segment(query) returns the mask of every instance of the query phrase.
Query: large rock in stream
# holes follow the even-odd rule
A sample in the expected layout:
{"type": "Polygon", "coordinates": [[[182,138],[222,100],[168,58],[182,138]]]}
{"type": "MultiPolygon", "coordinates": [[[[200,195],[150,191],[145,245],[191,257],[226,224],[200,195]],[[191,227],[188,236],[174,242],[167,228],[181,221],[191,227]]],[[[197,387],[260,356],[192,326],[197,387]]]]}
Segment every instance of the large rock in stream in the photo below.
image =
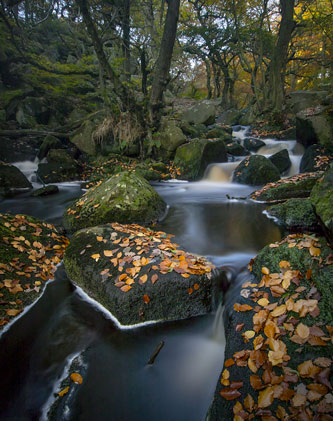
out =
{"type": "Polygon", "coordinates": [[[143,177],[129,172],[121,172],[90,189],[78,200],[71,205],[64,213],[64,226],[72,232],[88,227],[110,222],[131,223],[133,222],[138,223],[147,224],[159,219],[165,211],[166,205],[164,201],[143,177]]]}
{"type": "Polygon", "coordinates": [[[333,113],[330,107],[325,107],[320,105],[314,108],[309,108],[299,112],[296,116],[296,133],[297,141],[307,147],[313,144],[319,144],[328,147],[333,148],[333,113]]]}
{"type": "Polygon", "coordinates": [[[213,284],[211,277],[212,265],[202,257],[195,256],[178,249],[178,245],[172,243],[170,237],[162,232],[155,232],[137,225],[122,225],[114,223],[81,230],[74,234],[65,255],[64,262],[66,270],[71,280],[78,285],[92,298],[96,300],[112,313],[122,325],[131,325],[146,321],[159,320],[176,320],[209,313],[212,308],[213,284]]]}
{"type": "Polygon", "coordinates": [[[333,330],[333,268],[332,251],[325,239],[307,235],[294,235],[285,238],[280,242],[265,247],[250,265],[252,273],[232,302],[226,328],[226,345],[224,365],[207,418],[208,421],[258,419],[265,420],[281,419],[310,420],[330,420],[333,412],[332,380],[333,330]]]}
{"type": "Polygon", "coordinates": [[[32,188],[32,185],[22,172],[16,167],[10,164],[0,161],[0,194],[8,194],[15,191],[15,190],[28,189],[32,188]]]}
{"type": "Polygon", "coordinates": [[[276,181],[280,179],[280,175],[279,171],[275,165],[271,161],[265,157],[260,155],[251,155],[243,160],[235,169],[233,175],[233,182],[244,184],[253,185],[262,185],[271,182],[276,181]]]}
{"type": "Polygon", "coordinates": [[[188,180],[197,180],[202,178],[208,165],[212,163],[227,162],[227,155],[223,140],[194,139],[189,143],[182,145],[177,149],[175,159],[175,166],[179,168],[182,178],[188,180]]]}
{"type": "Polygon", "coordinates": [[[196,124],[203,124],[207,125],[214,124],[215,122],[216,110],[214,105],[209,101],[204,100],[204,101],[199,102],[194,105],[184,112],[183,116],[183,120],[189,123],[196,124]]]}
{"type": "Polygon", "coordinates": [[[82,169],[78,162],[73,158],[69,154],[68,150],[62,149],[49,149],[47,156],[47,163],[39,163],[38,167],[37,174],[40,180],[45,184],[77,180],[80,178],[80,173],[82,169]]]}

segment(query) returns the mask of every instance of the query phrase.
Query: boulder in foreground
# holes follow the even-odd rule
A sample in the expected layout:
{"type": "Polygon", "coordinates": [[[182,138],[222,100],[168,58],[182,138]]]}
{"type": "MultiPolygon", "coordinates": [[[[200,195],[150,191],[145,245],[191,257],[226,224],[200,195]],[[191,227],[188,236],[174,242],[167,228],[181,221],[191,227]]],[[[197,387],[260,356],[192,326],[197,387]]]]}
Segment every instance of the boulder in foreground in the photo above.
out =
{"type": "Polygon", "coordinates": [[[259,155],[251,155],[243,160],[237,167],[234,171],[233,178],[233,182],[244,184],[253,185],[262,185],[271,182],[276,181],[280,179],[280,175],[279,171],[276,167],[270,160],[263,156],[259,155]]]}
{"type": "Polygon", "coordinates": [[[78,230],[84,228],[110,222],[130,223],[135,222],[135,223],[148,224],[162,216],[167,204],[162,199],[144,178],[133,173],[127,172],[122,172],[115,175],[103,182],[89,189],[80,199],[75,202],[65,211],[64,218],[65,227],[73,232],[78,230]]]}
{"type": "Polygon", "coordinates": [[[67,273],[71,280],[85,291],[89,296],[97,301],[113,314],[122,325],[131,325],[146,321],[159,320],[176,320],[209,313],[212,308],[212,286],[211,271],[213,267],[208,261],[201,257],[190,254],[178,249],[178,245],[171,242],[170,236],[162,232],[156,232],[137,225],[123,225],[115,223],[80,230],[74,234],[65,255],[64,262],[67,273]]]}

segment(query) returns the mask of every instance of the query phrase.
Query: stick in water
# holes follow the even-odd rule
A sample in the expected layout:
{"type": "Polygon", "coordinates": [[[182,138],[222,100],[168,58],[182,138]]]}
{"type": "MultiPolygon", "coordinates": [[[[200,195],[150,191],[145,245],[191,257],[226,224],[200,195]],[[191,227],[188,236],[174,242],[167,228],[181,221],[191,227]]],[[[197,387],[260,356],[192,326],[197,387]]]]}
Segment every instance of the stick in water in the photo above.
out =
{"type": "Polygon", "coordinates": [[[157,347],[156,348],[154,352],[148,362],[148,365],[152,365],[154,362],[159,353],[163,347],[164,345],[164,341],[161,341],[157,347]]]}

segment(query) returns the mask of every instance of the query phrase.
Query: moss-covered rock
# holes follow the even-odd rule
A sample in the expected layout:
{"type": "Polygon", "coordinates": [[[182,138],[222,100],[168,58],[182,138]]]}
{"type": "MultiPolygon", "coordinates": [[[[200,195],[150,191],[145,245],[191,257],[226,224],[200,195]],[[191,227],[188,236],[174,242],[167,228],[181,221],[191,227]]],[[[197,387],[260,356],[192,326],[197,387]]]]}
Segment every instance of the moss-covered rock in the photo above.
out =
{"type": "Polygon", "coordinates": [[[219,162],[227,162],[227,156],[224,143],[222,140],[194,139],[189,143],[182,145],[177,149],[174,163],[180,170],[182,178],[188,180],[196,180],[202,178],[206,169],[209,164],[219,162]]]}
{"type": "Polygon", "coordinates": [[[215,117],[216,113],[215,106],[208,101],[201,101],[191,107],[185,111],[183,115],[183,119],[189,123],[196,124],[202,124],[209,125],[215,123],[215,117]]]}
{"type": "Polygon", "coordinates": [[[269,182],[276,181],[280,179],[280,175],[279,170],[274,166],[270,160],[263,156],[259,155],[253,155],[246,158],[238,165],[234,171],[233,176],[233,182],[244,184],[253,185],[261,185],[265,184],[269,182]]]}
{"type": "Polygon", "coordinates": [[[50,149],[47,156],[48,163],[40,163],[38,166],[37,174],[40,179],[43,182],[47,184],[60,182],[78,180],[80,177],[81,167],[76,160],[71,157],[66,150],[60,149],[50,149]]]}
{"type": "Polygon", "coordinates": [[[132,223],[133,222],[146,224],[158,219],[165,210],[166,204],[145,179],[133,173],[124,172],[115,175],[98,185],[92,188],[85,193],[82,198],[73,203],[65,212],[64,217],[64,221],[66,228],[73,232],[83,228],[110,222],[132,223]]]}
{"type": "Polygon", "coordinates": [[[194,256],[177,249],[177,245],[172,243],[169,237],[164,232],[155,232],[136,225],[122,225],[114,223],[81,230],[75,233],[72,238],[64,259],[66,271],[72,281],[81,287],[88,295],[96,300],[112,313],[122,325],[130,325],[151,320],[176,320],[203,314],[211,311],[212,301],[212,295],[211,264],[198,256],[194,256]]]}
{"type": "Polygon", "coordinates": [[[283,203],[269,207],[267,211],[268,215],[275,217],[283,227],[289,231],[304,232],[308,231],[312,231],[316,232],[320,231],[320,226],[316,215],[313,207],[309,199],[295,198],[297,199],[290,199],[283,203]]]}
{"type": "Polygon", "coordinates": [[[307,147],[313,144],[318,144],[332,148],[333,148],[333,113],[331,108],[320,105],[314,108],[311,108],[300,111],[296,116],[296,131],[297,141],[307,147]]]}
{"type": "Polygon", "coordinates": [[[7,163],[0,161],[0,194],[6,194],[14,191],[17,189],[21,189],[32,188],[31,184],[22,172],[16,167],[7,163]]]}
{"type": "Polygon", "coordinates": [[[255,138],[245,138],[244,141],[244,146],[247,150],[255,152],[259,150],[261,147],[265,146],[265,142],[262,141],[262,140],[255,138]]]}
{"type": "Polygon", "coordinates": [[[49,135],[47,135],[44,139],[42,143],[38,152],[38,158],[41,160],[46,157],[50,149],[62,149],[64,146],[61,141],[61,140],[53,136],[49,135]]]}
{"type": "Polygon", "coordinates": [[[85,120],[78,129],[74,131],[70,138],[70,140],[79,150],[92,156],[96,154],[96,145],[93,139],[93,133],[97,127],[96,123],[90,120],[85,120]]]}
{"type": "Polygon", "coordinates": [[[173,159],[175,152],[178,147],[186,142],[186,137],[180,128],[176,124],[174,120],[170,120],[164,119],[162,122],[160,130],[157,137],[160,142],[160,148],[159,153],[161,153],[164,159],[173,159]]]}
{"type": "Polygon", "coordinates": [[[320,177],[320,173],[307,173],[298,175],[283,179],[276,182],[267,184],[261,189],[255,191],[251,196],[255,200],[265,201],[269,202],[278,200],[282,200],[294,198],[304,198],[309,197],[312,189],[315,184],[320,177]]]}
{"type": "Polygon", "coordinates": [[[282,149],[282,150],[276,153],[269,157],[269,159],[278,169],[281,175],[282,174],[286,172],[290,169],[290,168],[292,164],[290,159],[288,150],[286,149],[282,149]]]}
{"type": "Polygon", "coordinates": [[[224,128],[219,125],[215,125],[214,127],[209,130],[206,134],[206,138],[209,139],[218,139],[216,138],[226,141],[224,142],[228,142],[231,141],[232,137],[230,131],[228,131],[224,128]]]}
{"type": "Polygon", "coordinates": [[[234,109],[230,109],[225,111],[220,115],[218,116],[217,121],[220,123],[228,125],[235,125],[239,124],[239,122],[242,116],[242,112],[238,110],[234,109]]]}
{"type": "Polygon", "coordinates": [[[59,190],[58,186],[54,185],[49,185],[36,190],[34,190],[31,194],[31,196],[35,197],[46,196],[55,194],[59,192],[59,190]]]}
{"type": "Polygon", "coordinates": [[[205,125],[201,124],[194,125],[189,123],[188,121],[182,120],[180,123],[180,127],[184,134],[192,138],[198,138],[203,137],[203,134],[207,131],[207,127],[205,125]]]}
{"type": "Polygon", "coordinates": [[[328,232],[333,241],[333,166],[331,165],[330,169],[325,173],[322,179],[319,179],[312,189],[310,198],[311,202],[315,208],[315,210],[328,232]]]}
{"type": "Polygon", "coordinates": [[[61,260],[64,253],[64,250],[68,243],[67,239],[59,234],[54,226],[47,223],[25,215],[12,215],[0,214],[0,257],[1,269],[0,273],[1,295],[0,318],[0,329],[23,311],[24,307],[35,301],[41,294],[48,279],[52,279],[57,265],[61,260]]]}
{"type": "MultiPolygon", "coordinates": [[[[225,362],[207,418],[208,421],[231,420],[241,411],[241,419],[277,419],[284,409],[287,418],[293,414],[293,419],[303,419],[302,414],[306,406],[308,416],[321,415],[332,411],[333,407],[326,399],[324,393],[316,397],[315,403],[307,393],[311,388],[310,384],[317,383],[319,389],[323,383],[318,373],[332,382],[332,370],[320,364],[317,358],[328,358],[330,368],[333,354],[333,346],[330,338],[332,334],[327,327],[332,326],[333,320],[332,290],[333,280],[332,250],[324,238],[295,234],[287,237],[280,242],[265,247],[254,260],[252,267],[252,275],[248,274],[247,282],[237,294],[233,294],[233,302],[234,306],[227,317],[225,362]],[[307,361],[315,366],[316,375],[306,375],[301,365],[307,361]],[[305,398],[301,406],[297,402],[296,394],[305,389],[305,398]]],[[[330,390],[325,388],[325,393],[330,390]]]]}
{"type": "Polygon", "coordinates": [[[308,147],[305,151],[302,157],[300,164],[300,172],[303,173],[307,172],[324,171],[328,169],[329,165],[333,158],[333,154],[328,149],[323,146],[315,144],[308,147]]]}
{"type": "Polygon", "coordinates": [[[240,144],[236,141],[232,141],[234,142],[227,143],[226,146],[226,152],[231,155],[234,156],[244,156],[249,155],[249,152],[240,144]]]}

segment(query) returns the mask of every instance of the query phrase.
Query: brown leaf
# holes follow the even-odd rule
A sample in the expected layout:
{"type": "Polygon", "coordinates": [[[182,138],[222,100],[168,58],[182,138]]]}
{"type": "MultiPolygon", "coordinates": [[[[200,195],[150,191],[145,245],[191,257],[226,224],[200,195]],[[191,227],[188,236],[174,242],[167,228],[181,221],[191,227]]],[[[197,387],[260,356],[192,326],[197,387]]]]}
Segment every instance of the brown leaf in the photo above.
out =
{"type": "Polygon", "coordinates": [[[244,400],[244,406],[247,411],[251,413],[253,411],[254,407],[254,400],[250,394],[248,394],[246,398],[244,400]]]}
{"type": "Polygon", "coordinates": [[[235,364],[235,361],[231,358],[230,358],[226,360],[224,364],[227,368],[235,364]]]}
{"type": "Polygon", "coordinates": [[[238,312],[244,312],[249,311],[253,309],[250,305],[244,304],[242,305],[238,303],[235,303],[233,306],[234,310],[238,312]]]}
{"type": "Polygon", "coordinates": [[[264,391],[259,392],[258,403],[258,407],[261,408],[265,408],[269,407],[272,403],[274,399],[274,391],[272,387],[270,386],[263,390],[264,391]]]}
{"type": "Polygon", "coordinates": [[[220,394],[224,399],[229,400],[233,400],[238,398],[242,395],[241,394],[237,389],[225,388],[220,391],[220,394]]]}
{"type": "Polygon", "coordinates": [[[302,338],[302,339],[306,339],[308,338],[310,334],[310,330],[307,326],[302,323],[299,323],[296,328],[296,334],[302,338]]]}
{"type": "Polygon", "coordinates": [[[125,285],[120,288],[123,292],[128,292],[132,287],[129,285],[125,285]]]}
{"type": "Polygon", "coordinates": [[[239,323],[241,324],[237,324],[235,330],[238,332],[243,329],[244,325],[244,323],[239,323]]]}
{"type": "Polygon", "coordinates": [[[143,297],[143,301],[147,304],[150,302],[150,299],[148,295],[146,293],[143,297]]]}
{"type": "Polygon", "coordinates": [[[158,275],[157,274],[153,274],[151,278],[151,279],[152,284],[156,284],[155,283],[158,279],[158,275]]]}
{"type": "Polygon", "coordinates": [[[332,360],[330,358],[320,357],[316,359],[315,358],[314,363],[319,366],[323,368],[330,367],[332,363],[332,360]]]}
{"type": "Polygon", "coordinates": [[[142,275],[139,279],[139,283],[142,284],[146,283],[148,279],[148,276],[149,275],[146,274],[142,275]]]}
{"type": "Polygon", "coordinates": [[[250,377],[250,381],[251,385],[254,390],[259,390],[263,388],[265,386],[262,383],[261,378],[257,375],[251,375],[250,377]]]}

